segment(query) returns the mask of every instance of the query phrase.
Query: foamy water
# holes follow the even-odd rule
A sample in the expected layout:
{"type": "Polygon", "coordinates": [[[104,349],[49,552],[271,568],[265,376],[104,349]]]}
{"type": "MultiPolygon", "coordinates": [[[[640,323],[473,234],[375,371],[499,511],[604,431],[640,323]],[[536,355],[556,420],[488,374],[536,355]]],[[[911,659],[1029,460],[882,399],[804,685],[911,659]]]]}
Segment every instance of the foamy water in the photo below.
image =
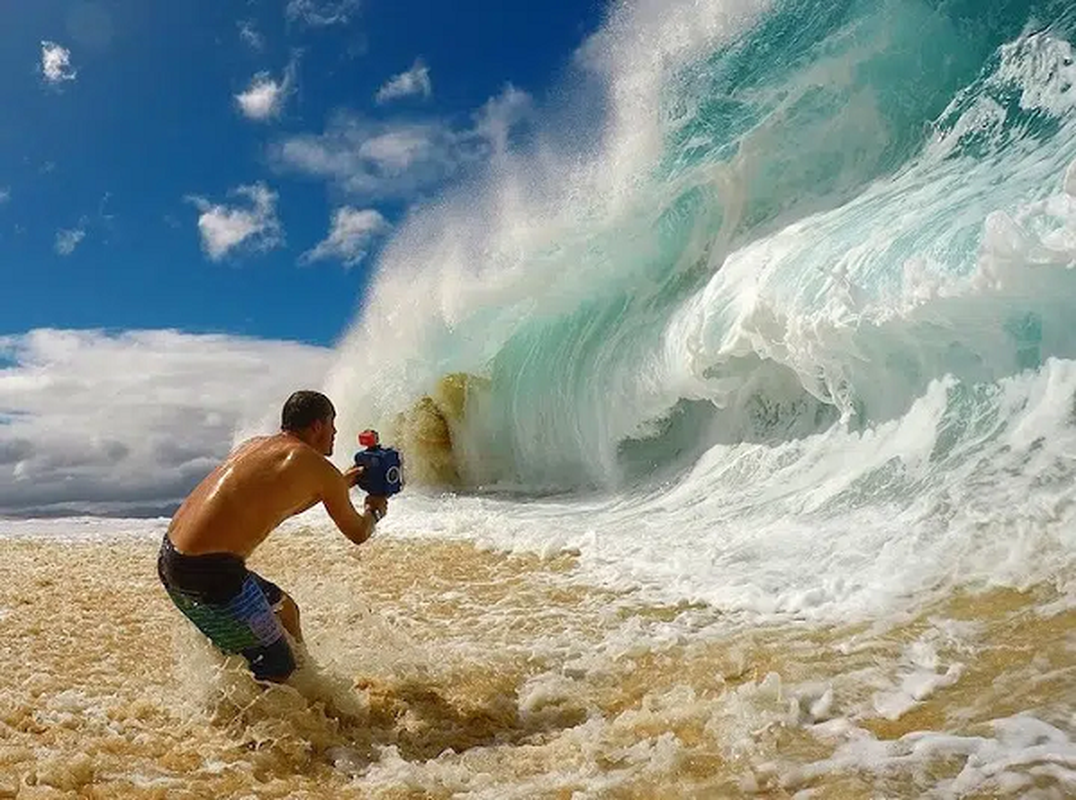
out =
{"type": "Polygon", "coordinates": [[[1006,590],[962,591],[850,624],[794,618],[766,621],[699,602],[658,603],[635,592],[595,587],[574,552],[514,555],[391,525],[361,549],[324,528],[295,525],[272,536],[251,565],[285,585],[301,604],[307,641],[303,668],[289,687],[258,688],[238,663],[221,660],[172,608],[153,575],[158,531],[131,531],[110,540],[61,541],[20,532],[1,541],[0,623],[4,680],[0,693],[0,790],[9,796],[206,797],[735,797],[739,796],[910,797],[1063,797],[1075,790],[1073,596],[1053,583],[1006,590]]]}

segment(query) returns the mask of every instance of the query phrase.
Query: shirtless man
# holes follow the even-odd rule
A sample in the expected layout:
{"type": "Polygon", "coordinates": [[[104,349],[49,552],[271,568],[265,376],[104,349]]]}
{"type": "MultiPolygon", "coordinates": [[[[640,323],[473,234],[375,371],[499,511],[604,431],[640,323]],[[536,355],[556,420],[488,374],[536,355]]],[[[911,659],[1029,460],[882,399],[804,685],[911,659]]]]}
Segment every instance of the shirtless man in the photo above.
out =
{"type": "Polygon", "coordinates": [[[174,604],[223,652],[244,654],[257,680],[286,681],[297,665],[283,631],[302,641],[299,610],[293,599],[274,584],[246,568],[245,559],[284,520],[322,502],[340,531],[357,545],[366,541],[387,509],[386,497],[366,496],[362,515],[351,504],[349,491],[361,474],[361,467],[353,467],[342,473],[324,457],[332,454],[335,435],[335,411],[329,399],[316,391],[297,391],[283,406],[281,431],[275,435],[251,439],[241,445],[194,489],[177,511],[162,542],[158,560],[158,574],[174,604]]]}

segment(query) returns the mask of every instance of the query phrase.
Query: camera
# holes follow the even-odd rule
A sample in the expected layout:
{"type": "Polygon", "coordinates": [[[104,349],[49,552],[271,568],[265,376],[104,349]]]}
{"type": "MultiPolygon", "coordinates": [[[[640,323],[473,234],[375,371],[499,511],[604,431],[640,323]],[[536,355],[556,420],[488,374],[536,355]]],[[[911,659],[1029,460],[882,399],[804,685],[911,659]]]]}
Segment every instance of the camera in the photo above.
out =
{"type": "Polygon", "coordinates": [[[369,428],[358,435],[358,444],[364,448],[354,455],[354,465],[364,467],[358,481],[358,486],[370,495],[381,496],[389,496],[400,492],[403,487],[402,457],[395,448],[380,446],[378,432],[369,428]]]}

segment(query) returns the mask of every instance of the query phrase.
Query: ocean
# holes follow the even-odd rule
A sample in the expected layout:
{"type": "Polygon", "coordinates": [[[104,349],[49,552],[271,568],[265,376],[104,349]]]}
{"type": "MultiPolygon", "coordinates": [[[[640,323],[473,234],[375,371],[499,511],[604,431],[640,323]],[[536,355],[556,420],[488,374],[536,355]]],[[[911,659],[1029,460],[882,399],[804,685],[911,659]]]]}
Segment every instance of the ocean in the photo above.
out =
{"type": "Polygon", "coordinates": [[[493,130],[488,169],[413,209],[380,256],[374,281],[326,379],[344,444],[369,425],[404,451],[409,483],[369,544],[352,547],[317,509],[287,524],[254,555],[252,566],[286,587],[302,607],[307,640],[295,685],[260,690],[234,661],[217,657],[166,602],[152,563],[166,520],[35,520],[2,524],[0,564],[0,797],[563,798],[1060,798],[1076,796],[1076,36],[1076,5],[999,0],[653,1],[620,2],[567,66],[558,91],[511,135],[493,130]]]}

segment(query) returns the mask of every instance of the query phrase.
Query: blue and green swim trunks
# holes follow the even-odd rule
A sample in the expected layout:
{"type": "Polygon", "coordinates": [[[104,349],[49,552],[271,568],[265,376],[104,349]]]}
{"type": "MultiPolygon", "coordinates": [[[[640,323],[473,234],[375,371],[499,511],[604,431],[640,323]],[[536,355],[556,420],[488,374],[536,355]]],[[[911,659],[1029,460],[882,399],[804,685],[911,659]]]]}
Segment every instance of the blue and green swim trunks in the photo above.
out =
{"type": "Polygon", "coordinates": [[[212,553],[192,556],[177,552],[166,533],[163,539],[158,557],[158,575],[174,604],[218,649],[227,654],[242,654],[247,660],[256,679],[279,681],[286,679],[296,668],[296,661],[274,610],[283,600],[284,593],[278,586],[247,569],[242,558],[232,553],[212,553]]]}

